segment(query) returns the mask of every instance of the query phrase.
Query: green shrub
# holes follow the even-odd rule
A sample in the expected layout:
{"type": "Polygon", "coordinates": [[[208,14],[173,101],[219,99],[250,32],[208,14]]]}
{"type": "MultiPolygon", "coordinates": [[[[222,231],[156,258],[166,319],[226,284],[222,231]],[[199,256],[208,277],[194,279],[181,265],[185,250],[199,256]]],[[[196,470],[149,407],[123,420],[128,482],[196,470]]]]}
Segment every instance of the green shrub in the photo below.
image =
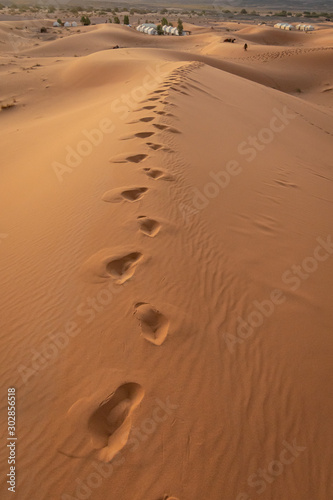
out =
{"type": "Polygon", "coordinates": [[[88,16],[82,16],[80,21],[81,21],[82,24],[86,26],[90,25],[91,23],[91,22],[88,16]]]}

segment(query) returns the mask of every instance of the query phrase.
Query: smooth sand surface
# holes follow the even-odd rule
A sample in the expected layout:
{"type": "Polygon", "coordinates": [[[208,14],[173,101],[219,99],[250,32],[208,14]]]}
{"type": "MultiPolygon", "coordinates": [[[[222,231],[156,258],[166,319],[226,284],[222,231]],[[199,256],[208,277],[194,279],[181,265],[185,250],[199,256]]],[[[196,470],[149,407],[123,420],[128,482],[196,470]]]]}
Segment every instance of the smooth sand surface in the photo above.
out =
{"type": "MultiPolygon", "coordinates": [[[[333,177],[333,29],[328,27],[310,34],[281,32],[270,27],[222,25],[220,33],[193,27],[191,37],[150,37],[123,26],[103,25],[70,30],[65,37],[36,41],[27,28],[13,34],[16,21],[1,23],[0,87],[1,167],[0,226],[2,347],[0,369],[4,388],[17,387],[17,500],[93,499],[104,500],[325,500],[332,498],[332,405],[333,177]],[[236,44],[223,43],[225,36],[236,36],[236,44]]],[[[3,480],[1,498],[13,498],[3,480]]],[[[3,443],[1,457],[7,474],[7,451],[3,443]]],[[[6,424],[4,395],[1,421],[6,424]]]]}

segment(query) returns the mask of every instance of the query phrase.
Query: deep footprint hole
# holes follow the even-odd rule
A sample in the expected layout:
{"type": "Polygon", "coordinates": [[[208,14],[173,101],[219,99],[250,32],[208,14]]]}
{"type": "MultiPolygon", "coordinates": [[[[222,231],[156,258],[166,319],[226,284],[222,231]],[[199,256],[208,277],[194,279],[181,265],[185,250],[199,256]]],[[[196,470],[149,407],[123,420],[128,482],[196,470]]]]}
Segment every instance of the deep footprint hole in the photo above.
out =
{"type": "Polygon", "coordinates": [[[144,193],[148,191],[148,188],[144,187],[139,188],[133,189],[132,189],[124,191],[121,193],[123,197],[124,198],[129,201],[131,202],[139,200],[143,195],[144,193]]]}
{"type": "Polygon", "coordinates": [[[112,277],[117,279],[123,277],[126,273],[143,255],[139,252],[133,252],[121,258],[110,261],[106,266],[106,270],[112,277]]]}
{"type": "Polygon", "coordinates": [[[149,155],[145,154],[138,154],[136,155],[130,156],[126,158],[127,161],[135,163],[138,163],[144,160],[149,155]]]}

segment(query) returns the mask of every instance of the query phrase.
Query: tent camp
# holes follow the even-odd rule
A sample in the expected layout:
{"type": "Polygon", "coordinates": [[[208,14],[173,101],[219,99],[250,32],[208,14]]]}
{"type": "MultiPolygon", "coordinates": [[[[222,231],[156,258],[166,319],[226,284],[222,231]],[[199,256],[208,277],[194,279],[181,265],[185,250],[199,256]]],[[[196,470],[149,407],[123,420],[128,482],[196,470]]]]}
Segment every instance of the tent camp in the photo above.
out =
{"type": "MultiPolygon", "coordinates": [[[[136,28],[137,31],[151,35],[157,35],[157,25],[155,24],[149,23],[145,23],[140,25],[136,28]]],[[[162,27],[164,34],[179,36],[178,28],[176,27],[170,26],[166,26],[166,25],[162,27]]],[[[185,32],[184,30],[183,35],[186,35],[190,33],[189,31],[185,32]]]]}
{"type": "Polygon", "coordinates": [[[73,22],[72,23],[72,27],[77,27],[77,23],[75,21],[73,22]]]}
{"type": "Polygon", "coordinates": [[[61,26],[59,22],[55,21],[53,24],[53,27],[60,27],[61,26]]]}
{"type": "Polygon", "coordinates": [[[137,31],[151,35],[156,35],[157,33],[157,27],[155,24],[151,23],[145,23],[138,26],[136,27],[137,31]]]}
{"type": "Polygon", "coordinates": [[[67,22],[65,22],[64,25],[64,27],[71,27],[71,23],[67,22]]]}
{"type": "Polygon", "coordinates": [[[177,36],[179,36],[178,28],[177,27],[169,26],[163,26],[163,28],[162,28],[165,34],[177,36]]]}
{"type": "Polygon", "coordinates": [[[310,25],[302,24],[298,24],[297,26],[296,24],[296,29],[302,31],[313,31],[315,29],[314,26],[310,25]]]}
{"type": "Polygon", "coordinates": [[[283,23],[279,22],[281,23],[277,23],[274,25],[274,29],[275,28],[286,30],[291,30],[295,28],[290,24],[288,23],[283,23]]]}
{"type": "MultiPolygon", "coordinates": [[[[177,27],[169,26],[163,26],[162,28],[165,34],[177,36],[181,36],[179,34],[179,32],[177,27]]],[[[183,30],[182,35],[183,36],[189,35],[191,32],[187,30],[183,30]]]]}
{"type": "Polygon", "coordinates": [[[171,30],[174,28],[172,26],[168,26],[164,25],[162,28],[164,33],[167,34],[171,34],[171,30]]]}

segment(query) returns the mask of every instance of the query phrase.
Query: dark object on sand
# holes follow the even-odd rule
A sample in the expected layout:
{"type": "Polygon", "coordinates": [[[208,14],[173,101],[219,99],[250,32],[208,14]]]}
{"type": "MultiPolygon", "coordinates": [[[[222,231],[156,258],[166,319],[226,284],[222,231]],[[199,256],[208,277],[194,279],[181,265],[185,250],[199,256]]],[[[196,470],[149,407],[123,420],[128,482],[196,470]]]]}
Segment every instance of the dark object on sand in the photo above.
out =
{"type": "Polygon", "coordinates": [[[234,43],[236,39],[234,38],[226,38],[225,40],[224,38],[224,43],[228,42],[229,43],[234,43]]]}
{"type": "Polygon", "coordinates": [[[244,50],[247,51],[248,46],[246,42],[244,45],[244,50]]]}
{"type": "Polygon", "coordinates": [[[118,49],[121,47],[118,45],[114,46],[113,45],[113,49],[118,49]]]}

